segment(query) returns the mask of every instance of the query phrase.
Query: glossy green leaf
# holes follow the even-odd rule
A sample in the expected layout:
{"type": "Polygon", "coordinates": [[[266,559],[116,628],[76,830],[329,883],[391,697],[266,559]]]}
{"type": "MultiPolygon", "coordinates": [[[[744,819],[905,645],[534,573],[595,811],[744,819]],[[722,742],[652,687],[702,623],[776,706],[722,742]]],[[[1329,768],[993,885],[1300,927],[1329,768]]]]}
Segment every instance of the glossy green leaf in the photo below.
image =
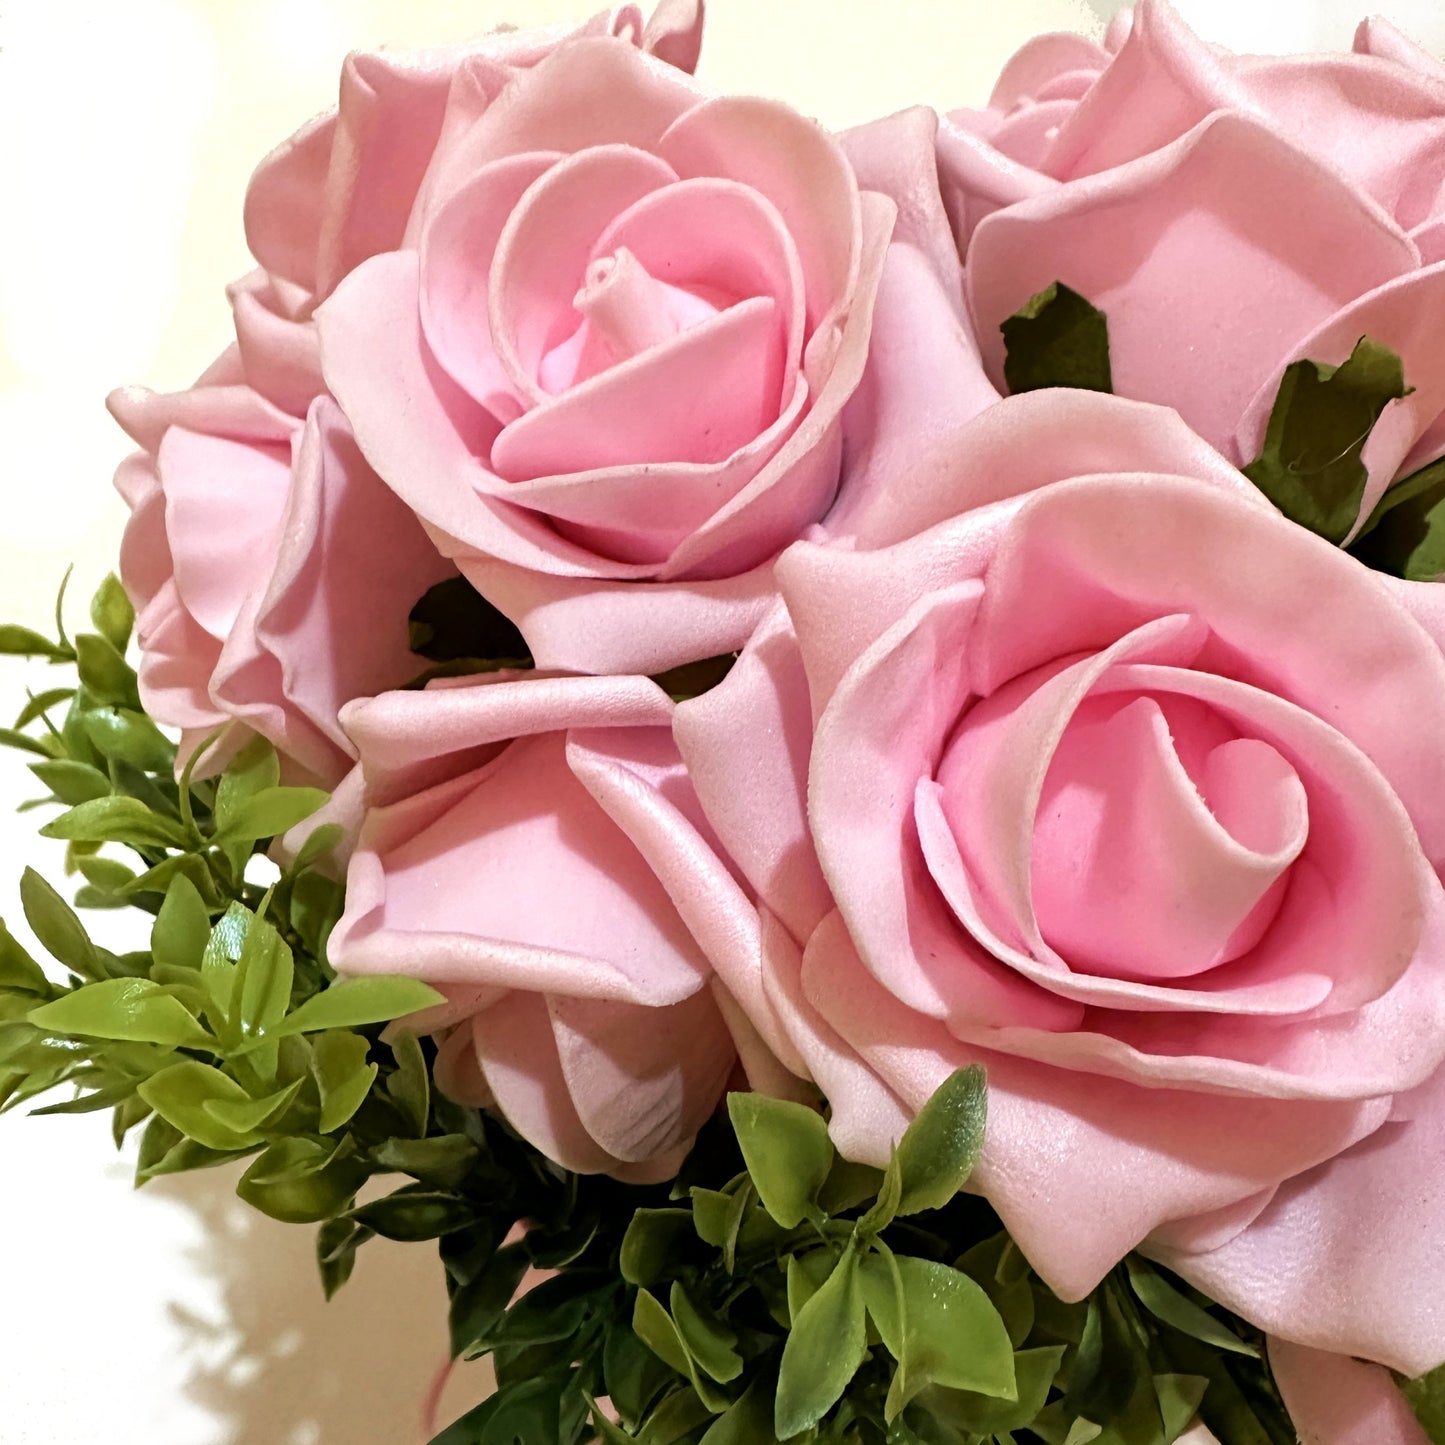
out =
{"type": "MultiPolygon", "coordinates": [[[[245,1033],[261,1032],[283,1019],[289,1006],[294,978],[293,954],[272,924],[263,918],[253,918],[247,932],[237,964],[236,987],[239,994],[239,1021],[245,1033]]],[[[233,1007],[237,1000],[233,993],[233,1007]]]]}
{"type": "Polygon", "coordinates": [[[156,813],[144,803],[133,797],[112,796],[80,804],[53,820],[40,830],[42,836],[66,840],[97,842],[114,842],[144,849],[187,847],[188,841],[179,823],[156,813]]]}
{"type": "Polygon", "coordinates": [[[803,1105],[754,1093],[733,1093],[728,1096],[728,1110],[750,1176],[766,1211],[784,1229],[796,1228],[807,1215],[831,1169],[835,1153],[823,1118],[815,1111],[803,1105]]]}
{"type": "Polygon", "coordinates": [[[261,1142],[261,1134],[253,1129],[235,1129],[217,1119],[206,1105],[218,1103],[248,1105],[253,1101],[242,1086],[220,1070],[197,1061],[187,1060],[174,1065],[142,1083],[136,1091],[156,1113],[187,1137],[207,1148],[220,1151],[243,1150],[261,1142]]]}
{"type": "Polygon", "coordinates": [[[241,1100],[210,1099],[203,1106],[206,1112],[226,1128],[242,1136],[264,1131],[272,1125],[297,1098],[303,1081],[297,1080],[285,1088],[269,1094],[262,1098],[241,1100]]]}
{"type": "Polygon", "coordinates": [[[1287,368],[1274,403],[1261,456],[1242,470],[1284,515],[1330,542],[1341,543],[1357,524],[1368,475],[1361,455],[1372,431],[1388,404],[1409,394],[1399,354],[1365,336],[1344,363],[1335,368],[1304,359],[1287,368]]]}
{"type": "Polygon", "coordinates": [[[208,911],[195,887],[185,875],[178,875],[171,881],[151,933],[152,952],[157,964],[176,969],[200,969],[204,952],[211,934],[211,924],[208,911]]]}
{"type": "Polygon", "coordinates": [[[783,1349],[775,1404],[774,1429],[783,1440],[815,1426],[842,1396],[866,1356],[866,1315],[855,1248],[847,1248],[826,1282],[798,1313],[783,1349]]]}
{"type": "Polygon", "coordinates": [[[906,1130],[897,1150],[902,1190],[897,1213],[907,1215],[943,1207],[959,1192],[971,1174],[983,1146],[986,1120],[986,1083],[983,1069],[976,1065],[958,1070],[940,1086],[906,1130]]]}
{"type": "Polygon", "coordinates": [[[764,1377],[753,1383],[735,1403],[711,1425],[703,1436],[700,1445],[778,1445],[773,1428],[773,1390],[771,1381],[764,1377]]]}
{"type": "Polygon", "coordinates": [[[201,964],[202,985],[213,1007],[207,1011],[218,1023],[231,1020],[235,1001],[234,995],[238,974],[237,966],[253,919],[251,912],[239,903],[233,903],[211,929],[202,953],[201,964]]]}
{"type": "Polygon", "coordinates": [[[315,1032],[336,1028],[350,1028],[392,1021],[444,1002],[444,997],[435,989],[417,979],[391,976],[364,976],[339,979],[322,992],[309,999],[270,1031],[278,1035],[315,1032]]]}
{"type": "Polygon", "coordinates": [[[317,811],[328,800],[328,795],[319,789],[280,786],[266,789],[240,800],[227,811],[215,835],[218,842],[252,842],[284,834],[317,811]]]}
{"type": "Polygon", "coordinates": [[[902,1367],[908,1398],[928,1385],[935,1384],[1011,1400],[1017,1397],[1013,1348],[1003,1321],[985,1291],[967,1275],[935,1261],[899,1255],[894,1260],[901,1285],[903,1310],[900,1316],[895,1280],[886,1256],[875,1254],[863,1259],[860,1269],[865,1304],[886,1347],[902,1367]]]}
{"type": "Polygon", "coordinates": [[[111,707],[89,710],[82,714],[81,723],[86,735],[96,750],[105,757],[125,763],[144,772],[169,774],[174,768],[176,748],[144,714],[131,709],[111,707]]]}
{"type": "Polygon", "coordinates": [[[237,1192],[242,1199],[273,1218],[292,1223],[310,1223],[327,1220],[349,1206],[368,1171],[353,1154],[338,1148],[335,1141],[293,1137],[277,1141],[260,1154],[238,1183],[237,1192]]]}
{"type": "Polygon", "coordinates": [[[1005,377],[1008,390],[1014,395],[1052,387],[1074,388],[1109,393],[1113,390],[1108,323],[1104,313],[1059,281],[1032,297],[1022,309],[1001,325],[1006,350],[1005,377]]]}
{"type": "Polygon", "coordinates": [[[354,1115],[364,1101],[378,1072],[378,1065],[368,1062],[369,1042],[361,1035],[344,1031],[333,1031],[317,1035],[312,1040],[312,1068],[321,1099],[320,1132],[329,1134],[345,1125],[354,1115]]]}
{"type": "Polygon", "coordinates": [[[148,979],[119,978],[87,984],[29,1013],[29,1022],[52,1033],[107,1039],[146,1042],[172,1047],[213,1048],[215,1041],[179,1000],[148,979]]]}

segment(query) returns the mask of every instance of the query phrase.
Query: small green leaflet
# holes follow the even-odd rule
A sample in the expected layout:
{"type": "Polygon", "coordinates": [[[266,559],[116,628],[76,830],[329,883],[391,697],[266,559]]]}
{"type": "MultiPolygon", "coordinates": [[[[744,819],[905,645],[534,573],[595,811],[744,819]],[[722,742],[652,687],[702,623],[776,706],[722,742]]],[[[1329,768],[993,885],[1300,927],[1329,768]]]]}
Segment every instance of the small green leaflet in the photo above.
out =
{"type": "Polygon", "coordinates": [[[1113,393],[1107,316],[1078,293],[1058,281],[1030,299],[1022,309],[1000,325],[1006,349],[1005,378],[1009,393],[1015,394],[1057,387],[1113,393]]]}
{"type": "Polygon", "coordinates": [[[1409,395],[1400,355],[1367,337],[1361,338],[1348,360],[1336,368],[1308,360],[1296,362],[1285,371],[1269,420],[1262,455],[1243,472],[1285,516],[1334,544],[1342,544],[1356,524],[1368,477],[1362,458],[1364,446],[1388,404],[1409,395]]]}
{"type": "Polygon", "coordinates": [[[271,1035],[281,1036],[384,1023],[444,1002],[443,995],[418,979],[389,976],[368,976],[341,979],[309,999],[270,1030],[271,1035]]]}
{"type": "Polygon", "coordinates": [[[795,1228],[802,1221],[827,1178],[835,1157],[825,1121],[817,1112],[801,1104],[773,1099],[754,1093],[733,1093],[728,1096],[729,1114],[752,1179],[769,1214],[785,1229],[795,1228]]]}

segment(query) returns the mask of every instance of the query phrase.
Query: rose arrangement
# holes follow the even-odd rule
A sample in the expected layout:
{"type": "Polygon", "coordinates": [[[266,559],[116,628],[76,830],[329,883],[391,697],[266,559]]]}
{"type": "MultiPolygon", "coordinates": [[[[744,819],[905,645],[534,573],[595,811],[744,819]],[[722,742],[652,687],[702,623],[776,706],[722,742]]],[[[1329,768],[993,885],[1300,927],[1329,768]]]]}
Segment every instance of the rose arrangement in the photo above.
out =
{"type": "Polygon", "coordinates": [[[84,634],[0,630],[2,648],[76,671],[76,683],[37,692],[2,742],[32,755],[84,909],[138,908],[154,916],[148,951],[111,953],[35,872],[21,886],[27,923],[64,978],[0,929],[0,1092],[11,1106],[71,1082],[79,1093],[39,1112],[113,1109],[117,1142],[139,1129],[138,1178],[246,1159],[239,1194],[275,1218],[317,1224],[322,1280],[336,1290],[369,1237],[439,1241],[457,1355],[492,1354],[499,1388],[436,1442],[751,1441],[1406,1445],[1445,1440],[1441,1165],[1445,1150],[1445,372],[1445,69],[1381,20],[1362,25],[1350,56],[1233,57],[1195,39],[1163,0],[1145,0],[1104,38],[1041,37],[1008,64],[985,110],[909,111],[836,136],[779,103],[710,94],[694,80],[702,7],[669,0],[648,20],[629,5],[564,32],[511,32],[443,52],[352,56],[336,110],[297,133],[256,171],[244,218],[258,270],[231,288],[237,342],[184,394],[116,393],[111,408],[140,449],[117,476],[132,519],[84,634]]]}

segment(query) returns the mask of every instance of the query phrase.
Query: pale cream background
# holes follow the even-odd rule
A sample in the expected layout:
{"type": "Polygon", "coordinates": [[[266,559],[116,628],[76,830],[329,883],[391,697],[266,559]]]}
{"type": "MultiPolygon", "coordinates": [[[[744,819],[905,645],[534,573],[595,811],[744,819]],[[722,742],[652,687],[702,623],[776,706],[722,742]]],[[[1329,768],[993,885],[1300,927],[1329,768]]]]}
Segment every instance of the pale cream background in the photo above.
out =
{"type": "MultiPolygon", "coordinates": [[[[172,388],[187,383],[228,340],[223,284],[248,268],[239,221],[246,176],[264,151],[332,98],[340,57],[351,47],[458,39],[506,21],[541,23],[588,14],[583,0],[0,0],[0,617],[43,624],[61,571],[74,561],[82,591],[112,566],[123,512],[107,481],[125,446],[100,401],[120,381],[172,388]]],[[[132,1194],[126,1161],[112,1156],[102,1117],[48,1121],[0,1120],[0,1445],[407,1445],[420,1438],[416,1402],[444,1352],[440,1280],[429,1248],[369,1245],[341,1304],[325,1309],[311,1264],[311,1233],[249,1216],[231,1198],[232,1176],[202,1176],[132,1194]]],[[[702,78],[716,88],[780,95],[832,125],[847,125],[920,100],[943,106],[983,99],[1000,64],[1027,35],[1052,27],[1097,31],[1113,0],[714,0],[702,78]]],[[[1262,50],[1347,44],[1355,12],[1335,0],[1185,0],[1181,7],[1209,37],[1262,50]]],[[[56,863],[7,812],[27,791],[23,766],[0,758],[0,913],[18,918],[13,882],[26,862],[56,863]]],[[[1397,0],[1389,13],[1437,48],[1445,45],[1439,0],[1397,0]]],[[[0,722],[8,721],[24,696],[21,669],[0,664],[0,722]]],[[[483,1387],[475,1371],[453,1383],[458,1408],[483,1387]]]]}

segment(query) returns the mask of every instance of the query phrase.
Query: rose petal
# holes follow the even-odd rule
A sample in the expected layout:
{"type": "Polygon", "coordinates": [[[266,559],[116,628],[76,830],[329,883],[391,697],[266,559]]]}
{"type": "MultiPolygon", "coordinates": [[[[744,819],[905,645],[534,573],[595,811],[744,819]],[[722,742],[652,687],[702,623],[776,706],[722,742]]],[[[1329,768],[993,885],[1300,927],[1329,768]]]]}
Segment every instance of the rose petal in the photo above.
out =
{"type": "Polygon", "coordinates": [[[1431,1445],[1390,1373],[1382,1367],[1335,1354],[1309,1349],[1272,1336],[1268,1348],[1270,1368],[1302,1445],[1431,1445]]]}

